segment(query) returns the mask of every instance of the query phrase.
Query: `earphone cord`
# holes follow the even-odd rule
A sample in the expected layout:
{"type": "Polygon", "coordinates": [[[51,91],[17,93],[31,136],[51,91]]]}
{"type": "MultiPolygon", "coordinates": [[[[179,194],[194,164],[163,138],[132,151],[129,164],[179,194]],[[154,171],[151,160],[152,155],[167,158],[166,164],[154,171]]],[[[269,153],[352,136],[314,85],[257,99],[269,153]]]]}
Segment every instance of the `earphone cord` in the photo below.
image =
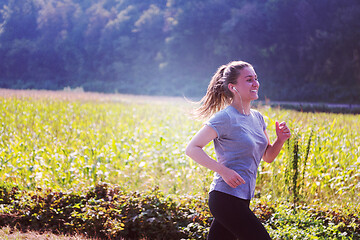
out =
{"type": "Polygon", "coordinates": [[[239,92],[236,90],[236,91],[238,94],[240,98],[240,101],[242,109],[243,115],[246,115],[244,109],[242,102],[242,98],[239,92]]]}

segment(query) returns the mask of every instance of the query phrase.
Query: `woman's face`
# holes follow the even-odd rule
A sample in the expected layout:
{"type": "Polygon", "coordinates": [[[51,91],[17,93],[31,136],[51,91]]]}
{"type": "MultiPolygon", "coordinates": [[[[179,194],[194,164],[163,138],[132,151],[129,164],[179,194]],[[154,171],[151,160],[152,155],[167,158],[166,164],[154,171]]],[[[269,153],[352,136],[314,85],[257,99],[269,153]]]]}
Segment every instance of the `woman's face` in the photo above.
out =
{"type": "Polygon", "coordinates": [[[240,95],[241,95],[242,101],[252,101],[258,99],[258,92],[260,84],[259,84],[255,70],[251,67],[244,67],[240,72],[240,74],[237,80],[237,83],[233,85],[237,90],[240,95]]]}

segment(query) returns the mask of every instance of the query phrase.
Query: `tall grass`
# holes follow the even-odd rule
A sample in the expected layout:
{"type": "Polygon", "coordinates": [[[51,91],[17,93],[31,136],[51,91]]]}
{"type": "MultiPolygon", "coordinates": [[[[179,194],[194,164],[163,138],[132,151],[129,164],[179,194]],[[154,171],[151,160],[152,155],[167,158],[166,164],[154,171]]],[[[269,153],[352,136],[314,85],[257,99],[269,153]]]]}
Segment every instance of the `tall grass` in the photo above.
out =
{"type": "Polygon", "coordinates": [[[264,192],[271,199],[287,199],[291,201],[295,200],[301,202],[326,204],[330,206],[335,204],[341,206],[359,206],[360,188],[360,175],[357,169],[360,164],[360,130],[359,115],[351,115],[320,113],[305,113],[267,108],[260,109],[267,118],[270,127],[274,124],[274,120],[278,119],[282,119],[288,122],[292,129],[293,136],[279,155],[276,161],[270,165],[263,163],[261,169],[259,182],[260,186],[259,191],[264,192]]]}
{"type": "MultiPolygon", "coordinates": [[[[122,101],[100,100],[33,98],[12,96],[0,98],[1,107],[0,122],[0,180],[30,189],[40,188],[69,189],[79,190],[99,182],[109,182],[130,190],[142,190],[157,186],[167,194],[186,195],[206,195],[213,173],[195,163],[184,155],[184,149],[187,143],[203,123],[191,119],[188,114],[191,108],[185,101],[178,100],[160,101],[152,98],[129,100],[124,96],[122,101]]],[[[273,164],[262,162],[258,171],[257,196],[274,201],[280,199],[303,201],[309,203],[336,204],[344,207],[350,204],[359,204],[360,175],[357,169],[360,165],[360,129],[357,115],[349,115],[287,111],[264,106],[259,108],[266,120],[271,141],[275,139],[275,120],[287,121],[293,132],[293,137],[273,164]],[[294,161],[294,142],[296,142],[296,167],[294,161]],[[292,180],[288,181],[291,174],[292,180]]],[[[206,151],[215,158],[212,144],[208,144],[206,151]]]]}

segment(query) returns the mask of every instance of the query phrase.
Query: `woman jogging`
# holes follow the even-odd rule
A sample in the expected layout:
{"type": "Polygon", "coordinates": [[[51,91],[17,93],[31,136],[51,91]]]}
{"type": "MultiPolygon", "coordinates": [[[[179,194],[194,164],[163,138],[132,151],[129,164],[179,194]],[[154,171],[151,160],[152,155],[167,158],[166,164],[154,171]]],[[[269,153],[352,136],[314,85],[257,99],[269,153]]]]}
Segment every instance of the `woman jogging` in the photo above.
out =
{"type": "Polygon", "coordinates": [[[273,161],[279,153],[285,141],[290,138],[291,134],[285,122],[280,123],[276,122],[276,133],[277,137],[274,143],[270,143],[263,117],[258,111],[251,109],[251,101],[258,99],[259,83],[254,69],[251,64],[241,61],[235,61],[220,67],[211,79],[205,96],[200,101],[201,105],[197,110],[197,116],[204,118],[211,117],[189,143],[186,149],[186,154],[196,162],[215,172],[214,179],[210,187],[209,198],[209,207],[214,219],[211,225],[208,237],[209,240],[244,239],[248,240],[257,239],[262,240],[271,239],[265,228],[249,208],[250,201],[254,194],[257,170],[261,159],[269,163],[273,161]],[[214,141],[214,145],[217,161],[211,158],[203,151],[203,147],[207,145],[210,141],[214,141]]]}

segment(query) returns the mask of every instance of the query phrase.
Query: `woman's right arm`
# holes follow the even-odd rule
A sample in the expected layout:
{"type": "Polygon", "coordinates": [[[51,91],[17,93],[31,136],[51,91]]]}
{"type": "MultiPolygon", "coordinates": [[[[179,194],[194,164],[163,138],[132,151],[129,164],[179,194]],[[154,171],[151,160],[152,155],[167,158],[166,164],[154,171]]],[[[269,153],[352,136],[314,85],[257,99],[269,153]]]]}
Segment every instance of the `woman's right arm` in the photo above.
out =
{"type": "Polygon", "coordinates": [[[212,127],[205,125],[193,138],[189,143],[185,150],[185,154],[201,165],[211,170],[220,174],[220,175],[228,185],[234,188],[240,185],[246,183],[241,176],[233,170],[228,168],[211,158],[204,152],[203,147],[207,145],[211,141],[217,137],[217,133],[212,127]]]}

